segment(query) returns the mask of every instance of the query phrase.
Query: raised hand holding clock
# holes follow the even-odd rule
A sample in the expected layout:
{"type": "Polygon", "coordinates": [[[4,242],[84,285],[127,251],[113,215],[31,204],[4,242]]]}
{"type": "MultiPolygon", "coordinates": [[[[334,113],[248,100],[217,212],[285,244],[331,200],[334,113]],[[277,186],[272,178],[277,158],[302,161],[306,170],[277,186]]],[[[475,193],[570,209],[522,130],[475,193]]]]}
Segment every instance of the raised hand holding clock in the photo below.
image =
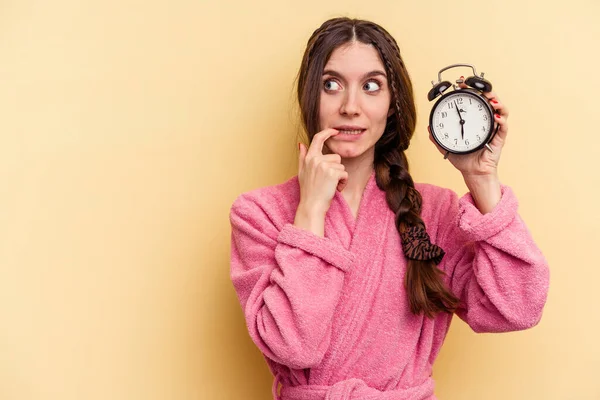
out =
{"type": "Polygon", "coordinates": [[[438,76],[439,81],[428,94],[430,102],[452,86],[448,81],[441,82],[441,71],[457,66],[472,67],[475,75],[463,80],[463,76],[458,81],[454,91],[445,94],[436,102],[431,111],[428,129],[430,139],[438,149],[461,173],[479,209],[483,213],[491,211],[500,199],[500,184],[497,169],[502,149],[505,143],[508,130],[507,122],[508,110],[492,90],[492,84],[477,74],[474,67],[468,64],[455,64],[441,70],[438,76]],[[456,106],[460,124],[443,122],[449,118],[449,112],[456,106]],[[460,111],[469,115],[467,124],[460,111]]]}

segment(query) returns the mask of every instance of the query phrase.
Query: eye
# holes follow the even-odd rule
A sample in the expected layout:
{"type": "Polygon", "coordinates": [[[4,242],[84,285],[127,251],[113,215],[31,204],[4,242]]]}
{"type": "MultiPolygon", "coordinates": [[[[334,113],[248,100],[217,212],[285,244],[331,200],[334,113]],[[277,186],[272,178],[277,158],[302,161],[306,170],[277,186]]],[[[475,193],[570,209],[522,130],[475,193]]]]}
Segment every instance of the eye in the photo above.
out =
{"type": "Polygon", "coordinates": [[[335,81],[330,79],[324,81],[324,86],[325,90],[332,91],[338,90],[341,88],[339,84],[335,81]]]}
{"type": "Polygon", "coordinates": [[[366,91],[374,92],[380,90],[381,87],[379,82],[375,81],[367,81],[363,87],[366,91]]]}

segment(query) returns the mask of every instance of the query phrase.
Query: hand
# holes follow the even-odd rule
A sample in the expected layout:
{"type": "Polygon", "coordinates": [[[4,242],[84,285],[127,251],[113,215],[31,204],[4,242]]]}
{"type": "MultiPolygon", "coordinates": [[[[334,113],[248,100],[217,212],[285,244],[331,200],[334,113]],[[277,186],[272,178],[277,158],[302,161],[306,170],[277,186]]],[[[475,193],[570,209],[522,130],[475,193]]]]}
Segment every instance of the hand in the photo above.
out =
{"type": "MultiPolygon", "coordinates": [[[[476,180],[482,177],[497,176],[497,169],[502,149],[505,144],[508,130],[507,119],[509,114],[506,106],[501,103],[497,95],[493,92],[484,92],[483,94],[489,101],[494,111],[495,124],[500,125],[497,133],[489,144],[494,153],[485,148],[476,152],[464,155],[453,154],[449,154],[448,159],[462,174],[466,182],[469,180],[476,180]]],[[[436,145],[441,154],[446,154],[446,150],[440,147],[434,140],[431,134],[431,130],[428,126],[430,140],[436,145]]],[[[461,82],[460,87],[465,88],[468,86],[461,82]]]]}
{"type": "Polygon", "coordinates": [[[327,139],[339,133],[336,129],[327,129],[315,134],[308,150],[303,144],[300,144],[299,165],[298,177],[300,188],[300,200],[299,209],[306,214],[314,215],[316,214],[324,216],[327,211],[334,196],[336,190],[342,191],[346,184],[348,178],[348,174],[345,170],[345,166],[341,163],[341,157],[337,154],[323,154],[323,148],[327,139]]]}

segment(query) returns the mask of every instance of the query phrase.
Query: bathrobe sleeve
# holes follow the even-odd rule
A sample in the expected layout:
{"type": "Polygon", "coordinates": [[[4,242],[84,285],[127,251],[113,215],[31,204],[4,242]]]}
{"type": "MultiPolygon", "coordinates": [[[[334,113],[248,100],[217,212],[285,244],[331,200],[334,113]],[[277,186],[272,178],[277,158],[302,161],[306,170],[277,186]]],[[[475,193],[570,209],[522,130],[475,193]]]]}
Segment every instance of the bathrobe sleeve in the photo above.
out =
{"type": "Polygon", "coordinates": [[[446,254],[440,268],[445,271],[451,291],[461,299],[461,305],[456,314],[476,332],[500,332],[522,330],[532,327],[540,321],[546,300],[549,284],[549,271],[546,259],[534,242],[530,233],[517,211],[519,203],[510,187],[501,185],[501,200],[491,212],[482,215],[478,210],[472,197],[469,192],[460,199],[453,191],[446,192],[445,203],[440,209],[440,243],[446,254]]]}
{"type": "Polygon", "coordinates": [[[353,255],[340,244],[297,227],[290,223],[274,222],[282,218],[273,214],[278,207],[269,207],[269,202],[257,196],[240,195],[230,210],[231,241],[230,276],[244,313],[250,337],[265,356],[278,363],[297,369],[311,368],[319,364],[328,348],[332,331],[333,313],[340,299],[345,273],[353,265],[353,255]]]}

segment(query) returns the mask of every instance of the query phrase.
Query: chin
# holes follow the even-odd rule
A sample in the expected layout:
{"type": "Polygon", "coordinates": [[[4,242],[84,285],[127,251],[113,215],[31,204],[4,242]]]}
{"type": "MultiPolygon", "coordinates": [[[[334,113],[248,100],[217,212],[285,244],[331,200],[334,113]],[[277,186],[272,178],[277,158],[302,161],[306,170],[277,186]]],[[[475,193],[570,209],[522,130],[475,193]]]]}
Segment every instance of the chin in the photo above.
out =
{"type": "Polygon", "coordinates": [[[347,159],[355,158],[361,155],[363,152],[358,149],[346,147],[345,146],[343,147],[338,149],[334,149],[334,152],[342,157],[342,158],[347,159]]]}

